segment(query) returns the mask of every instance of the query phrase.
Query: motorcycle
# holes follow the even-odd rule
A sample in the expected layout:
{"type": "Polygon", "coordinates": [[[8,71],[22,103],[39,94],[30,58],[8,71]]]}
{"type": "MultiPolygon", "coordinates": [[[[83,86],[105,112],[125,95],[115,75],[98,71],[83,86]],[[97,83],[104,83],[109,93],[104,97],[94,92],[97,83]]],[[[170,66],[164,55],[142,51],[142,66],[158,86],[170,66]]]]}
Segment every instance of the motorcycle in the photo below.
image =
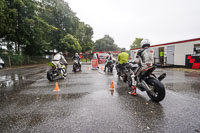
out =
{"type": "Polygon", "coordinates": [[[51,69],[47,71],[47,78],[49,81],[53,81],[58,77],[63,77],[63,75],[62,76],[61,72],[62,70],[64,75],[65,73],[66,75],[67,69],[67,64],[65,64],[62,62],[60,62],[61,66],[61,68],[58,68],[57,64],[56,64],[53,62],[49,62],[48,64],[51,68],[51,69]]]}
{"type": "Polygon", "coordinates": [[[73,71],[76,72],[81,71],[81,61],[79,66],[78,60],[74,60],[73,67],[73,71]]]}
{"type": "Polygon", "coordinates": [[[108,60],[106,66],[108,68],[108,72],[112,72],[111,73],[113,72],[114,62],[113,60],[108,60]]]}
{"type": "Polygon", "coordinates": [[[119,69],[119,64],[117,61],[116,66],[116,67],[118,78],[123,78],[121,79],[125,82],[128,81],[128,84],[132,84],[131,80],[130,82],[131,72],[129,71],[133,70],[131,71],[135,71],[135,70],[138,66],[138,65],[134,63],[136,62],[129,62],[124,64],[123,69],[121,72],[119,69]]]}
{"type": "MultiPolygon", "coordinates": [[[[159,102],[163,100],[165,96],[165,88],[162,82],[161,81],[166,77],[166,73],[161,74],[159,77],[155,77],[157,76],[153,74],[153,72],[156,68],[156,66],[149,66],[144,69],[142,64],[142,60],[139,56],[139,61],[138,68],[133,71],[130,69],[131,70],[130,73],[131,76],[129,76],[129,86],[131,86],[133,80],[137,81],[136,82],[136,86],[139,90],[144,91],[146,91],[148,96],[149,96],[151,100],[155,102],[159,102]],[[133,76],[133,73],[135,73],[135,76],[133,76]]],[[[132,67],[131,65],[130,68],[132,67]]]]}

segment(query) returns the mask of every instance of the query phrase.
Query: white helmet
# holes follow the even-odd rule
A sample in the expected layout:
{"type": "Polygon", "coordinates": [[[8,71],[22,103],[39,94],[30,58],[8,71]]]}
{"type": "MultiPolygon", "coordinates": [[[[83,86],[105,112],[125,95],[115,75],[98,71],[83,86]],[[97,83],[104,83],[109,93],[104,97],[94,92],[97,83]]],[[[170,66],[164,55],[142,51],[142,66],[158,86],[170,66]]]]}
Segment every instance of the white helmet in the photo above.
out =
{"type": "Polygon", "coordinates": [[[143,39],[140,44],[142,48],[146,47],[146,46],[150,47],[150,41],[147,39],[143,39]]]}
{"type": "Polygon", "coordinates": [[[78,53],[75,53],[76,56],[78,56],[78,53]]]}

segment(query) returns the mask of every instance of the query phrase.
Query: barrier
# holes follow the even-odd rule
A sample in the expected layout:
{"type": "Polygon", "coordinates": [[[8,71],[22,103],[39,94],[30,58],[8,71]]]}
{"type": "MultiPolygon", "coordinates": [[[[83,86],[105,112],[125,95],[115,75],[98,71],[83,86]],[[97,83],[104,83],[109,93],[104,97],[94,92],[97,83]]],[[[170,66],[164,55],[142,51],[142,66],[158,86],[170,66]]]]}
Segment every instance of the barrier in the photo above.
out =
{"type": "Polygon", "coordinates": [[[94,69],[98,69],[99,68],[98,63],[98,59],[92,59],[92,68],[94,69]]]}

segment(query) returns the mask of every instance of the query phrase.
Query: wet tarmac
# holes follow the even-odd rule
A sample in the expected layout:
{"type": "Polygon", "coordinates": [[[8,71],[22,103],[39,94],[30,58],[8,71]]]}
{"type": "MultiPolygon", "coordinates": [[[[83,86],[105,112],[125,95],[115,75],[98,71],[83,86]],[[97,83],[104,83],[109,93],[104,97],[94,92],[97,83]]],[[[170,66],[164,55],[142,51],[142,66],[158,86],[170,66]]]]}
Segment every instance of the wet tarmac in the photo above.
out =
{"type": "Polygon", "coordinates": [[[5,133],[16,133],[21,132],[25,133],[29,132],[60,133],[64,132],[69,133],[123,133],[128,132],[133,133],[165,133],[195,133],[200,132],[200,72],[191,72],[177,71],[169,69],[157,69],[155,72],[156,76],[166,71],[167,77],[163,81],[166,88],[166,96],[164,100],[159,103],[155,103],[151,101],[145,92],[137,91],[137,96],[132,96],[128,94],[129,89],[127,84],[117,78],[115,69],[113,73],[103,72],[103,70],[91,70],[91,65],[84,65],[81,72],[76,73],[72,72],[72,66],[68,66],[68,74],[66,79],[59,79],[57,80],[60,90],[59,92],[54,92],[55,81],[49,82],[45,76],[49,66],[43,66],[24,68],[5,70],[0,70],[0,132],[5,133]],[[114,91],[110,91],[110,85],[113,80],[114,84],[114,91]]]}

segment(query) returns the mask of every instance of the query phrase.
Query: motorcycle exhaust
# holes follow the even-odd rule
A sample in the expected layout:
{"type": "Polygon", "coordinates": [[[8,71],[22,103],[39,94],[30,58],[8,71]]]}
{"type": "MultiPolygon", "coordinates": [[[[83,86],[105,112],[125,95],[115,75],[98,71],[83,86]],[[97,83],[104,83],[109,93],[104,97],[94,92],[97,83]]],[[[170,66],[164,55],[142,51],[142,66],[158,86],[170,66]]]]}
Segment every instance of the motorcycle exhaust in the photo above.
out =
{"type": "Polygon", "coordinates": [[[166,73],[164,73],[158,77],[158,80],[161,81],[166,77],[166,73]]]}

